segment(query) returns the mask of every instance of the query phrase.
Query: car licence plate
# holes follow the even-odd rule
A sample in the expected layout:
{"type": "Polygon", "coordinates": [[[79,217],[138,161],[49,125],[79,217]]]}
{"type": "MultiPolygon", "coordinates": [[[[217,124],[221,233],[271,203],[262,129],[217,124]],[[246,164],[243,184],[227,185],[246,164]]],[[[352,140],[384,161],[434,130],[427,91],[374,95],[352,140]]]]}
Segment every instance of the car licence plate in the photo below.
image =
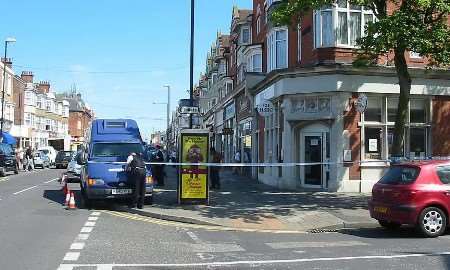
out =
{"type": "Polygon", "coordinates": [[[387,207],[383,207],[377,206],[375,208],[374,206],[374,211],[379,213],[383,213],[383,214],[387,213],[387,209],[388,211],[387,207]]]}
{"type": "Polygon", "coordinates": [[[112,192],[113,195],[119,195],[130,194],[132,193],[132,189],[113,189],[112,192]]]}

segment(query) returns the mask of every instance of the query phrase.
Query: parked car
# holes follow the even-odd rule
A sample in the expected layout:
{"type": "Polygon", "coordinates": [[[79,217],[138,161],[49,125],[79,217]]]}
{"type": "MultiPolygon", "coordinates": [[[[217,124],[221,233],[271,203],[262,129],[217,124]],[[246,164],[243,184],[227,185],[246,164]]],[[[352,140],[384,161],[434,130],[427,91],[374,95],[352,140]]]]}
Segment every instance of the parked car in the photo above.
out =
{"type": "Polygon", "coordinates": [[[434,160],[428,161],[405,163],[392,166],[373,188],[372,193],[372,197],[369,201],[369,208],[371,217],[378,220],[381,226],[391,229],[399,228],[402,224],[414,225],[425,237],[436,237],[442,235],[449,224],[450,202],[450,161],[441,161],[434,160]]]}
{"type": "Polygon", "coordinates": [[[68,164],[71,160],[75,152],[71,151],[59,151],[56,156],[55,161],[55,165],[57,169],[62,168],[67,168],[68,166],[68,164]]]}
{"type": "Polygon", "coordinates": [[[82,166],[77,163],[77,159],[81,153],[82,152],[80,152],[72,154],[71,159],[67,167],[67,172],[65,173],[67,182],[72,183],[78,183],[80,182],[80,178],[81,170],[82,166]]]}
{"type": "Polygon", "coordinates": [[[38,167],[43,169],[45,168],[49,168],[50,166],[50,158],[42,151],[38,151],[34,153],[33,162],[34,160],[34,167],[36,168],[38,167]]]}
{"type": "Polygon", "coordinates": [[[41,151],[46,155],[47,155],[50,160],[50,165],[56,164],[55,163],[56,158],[57,154],[57,151],[51,146],[47,146],[45,147],[41,147],[36,150],[41,151]]]}
{"type": "Polygon", "coordinates": [[[19,172],[14,151],[11,145],[3,143],[0,143],[0,175],[1,177],[5,176],[6,172],[11,171],[12,171],[16,174],[20,173],[19,172]]]}

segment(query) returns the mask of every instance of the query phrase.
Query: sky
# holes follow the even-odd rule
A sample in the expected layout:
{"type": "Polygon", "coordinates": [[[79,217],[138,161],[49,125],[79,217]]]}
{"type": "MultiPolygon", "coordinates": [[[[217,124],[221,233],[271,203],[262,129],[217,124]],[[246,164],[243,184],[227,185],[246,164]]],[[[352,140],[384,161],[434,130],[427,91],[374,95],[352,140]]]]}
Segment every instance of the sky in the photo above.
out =
{"type": "MultiPolygon", "coordinates": [[[[18,41],[8,47],[8,57],[13,58],[13,68],[18,76],[23,71],[33,71],[36,81],[50,81],[52,90],[56,92],[68,91],[74,84],[81,93],[84,99],[94,110],[98,118],[132,118],[137,120],[144,136],[148,136],[153,131],[166,129],[166,105],[153,103],[167,103],[167,90],[162,86],[171,85],[171,110],[174,110],[179,99],[188,98],[189,74],[190,0],[184,0],[54,0],[3,0],[2,4],[8,12],[2,12],[2,24],[0,28],[0,38],[15,37],[18,41]]],[[[206,55],[218,32],[229,33],[233,5],[251,10],[252,0],[196,0],[195,55],[194,74],[197,82],[199,75],[205,68],[206,55]]]]}

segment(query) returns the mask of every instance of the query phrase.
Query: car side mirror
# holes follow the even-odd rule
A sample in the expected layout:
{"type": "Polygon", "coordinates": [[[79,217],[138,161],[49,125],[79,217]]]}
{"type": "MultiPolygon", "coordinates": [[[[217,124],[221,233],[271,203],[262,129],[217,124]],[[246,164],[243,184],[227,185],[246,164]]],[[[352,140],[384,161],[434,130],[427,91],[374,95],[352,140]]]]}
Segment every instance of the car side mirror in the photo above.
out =
{"type": "Polygon", "coordinates": [[[85,165],[87,162],[85,156],[85,155],[86,154],[82,153],[78,155],[77,158],[77,164],[80,165],[85,165]]]}

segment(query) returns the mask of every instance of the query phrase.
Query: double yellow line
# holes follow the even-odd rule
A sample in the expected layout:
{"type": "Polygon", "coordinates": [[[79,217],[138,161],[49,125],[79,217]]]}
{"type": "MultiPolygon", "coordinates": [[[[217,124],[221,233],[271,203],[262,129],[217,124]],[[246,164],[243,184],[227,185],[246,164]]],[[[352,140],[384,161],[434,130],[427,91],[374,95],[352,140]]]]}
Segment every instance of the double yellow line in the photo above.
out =
{"type": "Polygon", "coordinates": [[[138,221],[154,224],[165,226],[181,227],[186,228],[198,229],[202,229],[210,231],[225,231],[248,232],[264,233],[285,234],[304,234],[308,232],[302,231],[275,230],[252,229],[244,228],[222,227],[223,226],[201,225],[185,223],[172,221],[168,221],[149,217],[145,217],[134,214],[125,213],[116,211],[102,210],[101,212],[117,217],[124,218],[129,220],[138,221]]]}

